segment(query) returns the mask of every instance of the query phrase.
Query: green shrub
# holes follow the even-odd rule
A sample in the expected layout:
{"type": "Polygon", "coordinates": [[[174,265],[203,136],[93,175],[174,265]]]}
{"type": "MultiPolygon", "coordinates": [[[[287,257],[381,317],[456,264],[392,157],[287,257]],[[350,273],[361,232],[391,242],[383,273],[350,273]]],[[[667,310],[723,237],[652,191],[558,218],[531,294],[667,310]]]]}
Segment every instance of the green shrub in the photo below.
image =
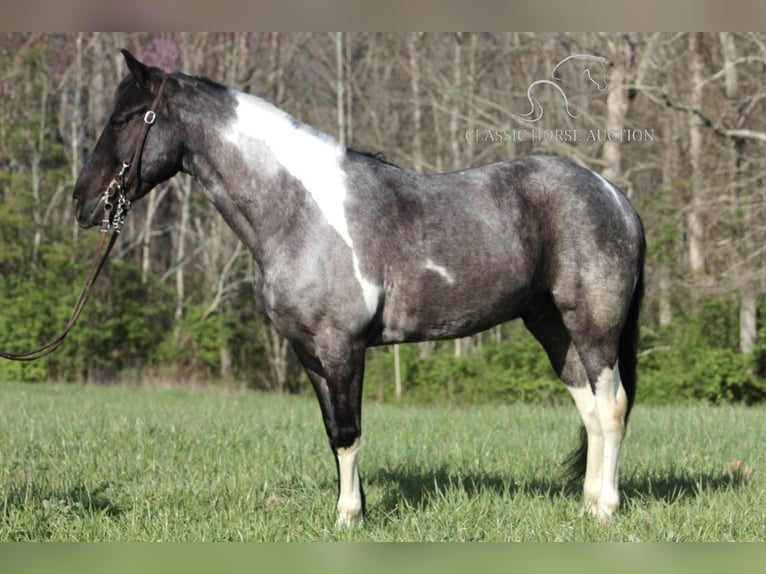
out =
{"type": "MultiPolygon", "coordinates": [[[[639,349],[637,399],[639,403],[661,404],[692,400],[701,400],[714,403],[730,402],[755,403],[766,400],[766,330],[761,329],[755,350],[747,357],[738,352],[737,302],[729,300],[710,300],[686,308],[669,327],[643,329],[639,349]]],[[[504,327],[505,338],[499,342],[484,342],[459,358],[455,356],[452,341],[438,344],[433,352],[424,356],[417,345],[400,346],[404,402],[452,404],[525,402],[539,404],[558,404],[570,401],[567,392],[554,373],[542,348],[518,323],[504,327]]],[[[393,401],[394,361],[390,349],[376,349],[369,353],[365,392],[369,398],[393,401]]]]}
{"type": "MultiPolygon", "coordinates": [[[[72,380],[106,382],[117,380],[120,371],[147,365],[155,355],[156,349],[172,321],[171,297],[167,289],[153,281],[142,283],[138,267],[115,259],[109,263],[100,276],[78,321],[59,349],[50,356],[31,362],[1,361],[0,366],[0,379],[21,381],[72,380]]],[[[60,332],[67,325],[86,271],[82,266],[71,262],[69,256],[51,249],[28,277],[18,274],[0,276],[0,302],[3,310],[0,314],[0,347],[11,352],[23,352],[36,348],[60,332]]]]}
{"type": "Polygon", "coordinates": [[[708,349],[698,357],[690,371],[688,380],[683,383],[692,387],[693,391],[693,396],[713,403],[734,402],[754,403],[766,399],[766,386],[763,379],[756,378],[750,367],[750,361],[748,357],[728,349],[708,349]]]}
{"type": "MultiPolygon", "coordinates": [[[[417,345],[401,345],[400,350],[403,393],[403,401],[410,403],[458,404],[527,402],[541,404],[555,404],[568,399],[568,394],[554,373],[544,352],[531,335],[521,334],[499,342],[486,342],[461,356],[455,356],[453,342],[442,343],[432,352],[423,356],[417,345]]],[[[393,400],[394,362],[390,349],[377,349],[369,353],[365,383],[366,395],[371,398],[393,400]]]]}
{"type": "Polygon", "coordinates": [[[714,300],[701,303],[697,312],[689,311],[685,316],[677,318],[672,325],[658,329],[643,329],[641,343],[642,354],[638,364],[638,401],[660,404],[690,399],[707,401],[715,403],[730,402],[756,403],[766,399],[766,381],[764,377],[766,346],[760,343],[764,338],[762,332],[759,336],[759,343],[749,356],[742,355],[738,350],[737,308],[735,302],[714,300]]]}
{"type": "Polygon", "coordinates": [[[227,348],[230,335],[230,330],[225,324],[223,316],[217,312],[205,316],[206,307],[201,305],[187,310],[182,319],[177,322],[174,329],[168,333],[160,348],[160,354],[165,363],[170,362],[181,377],[185,379],[192,378],[197,380],[201,379],[216,378],[220,376],[221,362],[221,349],[227,348]]]}

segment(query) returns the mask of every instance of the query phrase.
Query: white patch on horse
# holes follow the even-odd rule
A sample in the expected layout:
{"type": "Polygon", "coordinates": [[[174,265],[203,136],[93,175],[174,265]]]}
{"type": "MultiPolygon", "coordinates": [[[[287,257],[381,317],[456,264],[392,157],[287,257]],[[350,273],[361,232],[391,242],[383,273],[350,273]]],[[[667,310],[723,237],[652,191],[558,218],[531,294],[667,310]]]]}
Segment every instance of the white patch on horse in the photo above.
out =
{"type": "Polygon", "coordinates": [[[619,373],[619,365],[617,362],[613,368],[604,368],[596,383],[595,397],[603,438],[603,454],[601,490],[596,513],[602,521],[612,515],[619,505],[620,498],[618,488],[618,468],[621,445],[625,429],[625,415],[627,408],[627,397],[619,373]]]}
{"type": "Polygon", "coordinates": [[[610,192],[612,196],[618,204],[623,215],[623,218],[631,233],[639,237],[642,233],[640,224],[636,221],[635,217],[631,215],[630,205],[627,199],[619,190],[600,174],[594,171],[592,172],[600,181],[605,189],[610,192]]]}
{"type": "Polygon", "coordinates": [[[604,367],[595,384],[595,393],[588,385],[579,388],[567,387],[574,400],[582,419],[588,435],[588,453],[585,479],[583,488],[586,508],[601,521],[606,521],[615,511],[619,505],[618,476],[619,455],[625,427],[624,423],[627,406],[627,397],[619,375],[619,365],[615,364],[614,368],[604,367]]]}
{"type": "Polygon", "coordinates": [[[594,171],[592,173],[599,179],[605,189],[609,191],[620,206],[623,205],[620,192],[607,180],[601,175],[594,171]]]}
{"type": "Polygon", "coordinates": [[[278,171],[280,166],[299,180],[318,207],[326,221],[339,235],[352,252],[354,275],[361,287],[365,305],[372,316],[376,312],[382,288],[363,277],[350,234],[344,206],[347,194],[346,175],[341,166],[346,151],[344,147],[328,135],[299,122],[287,113],[261,98],[232,90],[232,94],[237,101],[236,119],[230,126],[226,137],[254,161],[259,169],[278,171]],[[272,154],[278,165],[266,166],[262,153],[264,144],[272,154]]]}
{"type": "Polygon", "coordinates": [[[362,289],[365,304],[370,314],[373,315],[376,313],[380,299],[380,296],[382,291],[380,287],[369,281],[364,278],[360,270],[358,258],[352,247],[353,261],[355,276],[362,289]]]}
{"type": "Polygon", "coordinates": [[[362,506],[361,489],[358,469],[357,456],[359,448],[359,438],[349,448],[337,448],[337,453],[340,487],[339,485],[338,512],[338,518],[337,525],[341,527],[360,526],[362,519],[362,506]]]}
{"type": "Polygon", "coordinates": [[[567,387],[579,412],[587,433],[588,447],[588,452],[583,490],[586,507],[593,512],[597,506],[601,491],[603,454],[603,437],[594,394],[588,384],[582,387],[567,387]]]}
{"type": "Polygon", "coordinates": [[[436,264],[429,258],[424,265],[424,269],[435,272],[441,276],[446,282],[450,284],[454,284],[455,280],[453,276],[444,266],[436,264]]]}

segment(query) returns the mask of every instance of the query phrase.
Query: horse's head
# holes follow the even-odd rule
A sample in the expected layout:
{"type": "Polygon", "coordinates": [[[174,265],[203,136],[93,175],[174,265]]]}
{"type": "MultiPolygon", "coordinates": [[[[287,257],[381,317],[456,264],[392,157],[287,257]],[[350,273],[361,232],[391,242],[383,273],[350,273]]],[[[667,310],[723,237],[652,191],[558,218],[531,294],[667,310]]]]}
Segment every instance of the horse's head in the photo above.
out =
{"type": "Polygon", "coordinates": [[[172,177],[180,168],[183,137],[175,130],[171,115],[172,106],[168,103],[171,82],[168,75],[160,69],[149,67],[138,61],[129,52],[122,50],[130,72],[119,85],[112,114],[94,149],[79,175],[73,193],[74,210],[77,220],[82,227],[97,225],[101,220],[107,198],[107,190],[113,189],[118,182],[124,184],[126,199],[133,201],[143,196],[159,183],[172,177]]]}

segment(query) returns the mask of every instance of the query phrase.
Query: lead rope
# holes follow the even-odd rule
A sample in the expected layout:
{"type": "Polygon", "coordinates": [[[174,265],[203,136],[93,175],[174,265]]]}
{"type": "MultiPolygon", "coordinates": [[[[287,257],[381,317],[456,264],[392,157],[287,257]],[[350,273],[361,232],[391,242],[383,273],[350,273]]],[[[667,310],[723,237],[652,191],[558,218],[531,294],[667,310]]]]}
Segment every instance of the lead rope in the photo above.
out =
{"type": "Polygon", "coordinates": [[[165,74],[150,110],[145,113],[143,129],[136,146],[132,161],[124,161],[118,174],[110,183],[104,193],[104,214],[101,224],[98,243],[87,272],[86,277],[70,318],[64,330],[41,346],[28,352],[13,353],[0,350],[0,357],[17,361],[33,361],[49,355],[59,348],[74,326],[82,311],[96,281],[120,233],[131,204],[126,194],[126,182],[130,175],[134,176],[137,193],[140,186],[140,163],[148,131],[156,120],[156,110],[169,76],[165,74]],[[105,252],[100,256],[111,228],[112,233],[105,252]],[[116,194],[117,205],[112,204],[116,194]]]}
{"type": "Polygon", "coordinates": [[[12,353],[0,350],[0,357],[17,361],[30,361],[39,359],[52,353],[61,345],[75,324],[80,315],[91,292],[96,279],[104,265],[120,231],[115,226],[106,250],[99,262],[100,255],[106,242],[106,237],[112,225],[111,218],[111,205],[106,203],[98,243],[90,264],[78,298],[68,322],[64,330],[44,344],[37,348],[27,352],[19,353],[12,353]]]}

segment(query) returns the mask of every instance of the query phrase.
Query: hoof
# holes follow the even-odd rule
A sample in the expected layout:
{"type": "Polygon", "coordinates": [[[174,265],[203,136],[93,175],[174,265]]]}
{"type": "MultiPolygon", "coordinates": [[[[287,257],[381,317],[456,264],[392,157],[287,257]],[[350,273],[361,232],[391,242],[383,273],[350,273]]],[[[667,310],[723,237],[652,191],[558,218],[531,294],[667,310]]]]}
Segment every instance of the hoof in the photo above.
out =
{"type": "Polygon", "coordinates": [[[354,515],[344,513],[340,513],[338,517],[336,524],[336,528],[341,529],[358,529],[363,527],[364,521],[363,517],[361,513],[354,515]]]}
{"type": "Polygon", "coordinates": [[[619,501],[613,502],[606,502],[601,500],[595,503],[586,505],[587,512],[596,518],[598,522],[604,525],[609,524],[612,520],[616,510],[619,505],[619,501]]]}

